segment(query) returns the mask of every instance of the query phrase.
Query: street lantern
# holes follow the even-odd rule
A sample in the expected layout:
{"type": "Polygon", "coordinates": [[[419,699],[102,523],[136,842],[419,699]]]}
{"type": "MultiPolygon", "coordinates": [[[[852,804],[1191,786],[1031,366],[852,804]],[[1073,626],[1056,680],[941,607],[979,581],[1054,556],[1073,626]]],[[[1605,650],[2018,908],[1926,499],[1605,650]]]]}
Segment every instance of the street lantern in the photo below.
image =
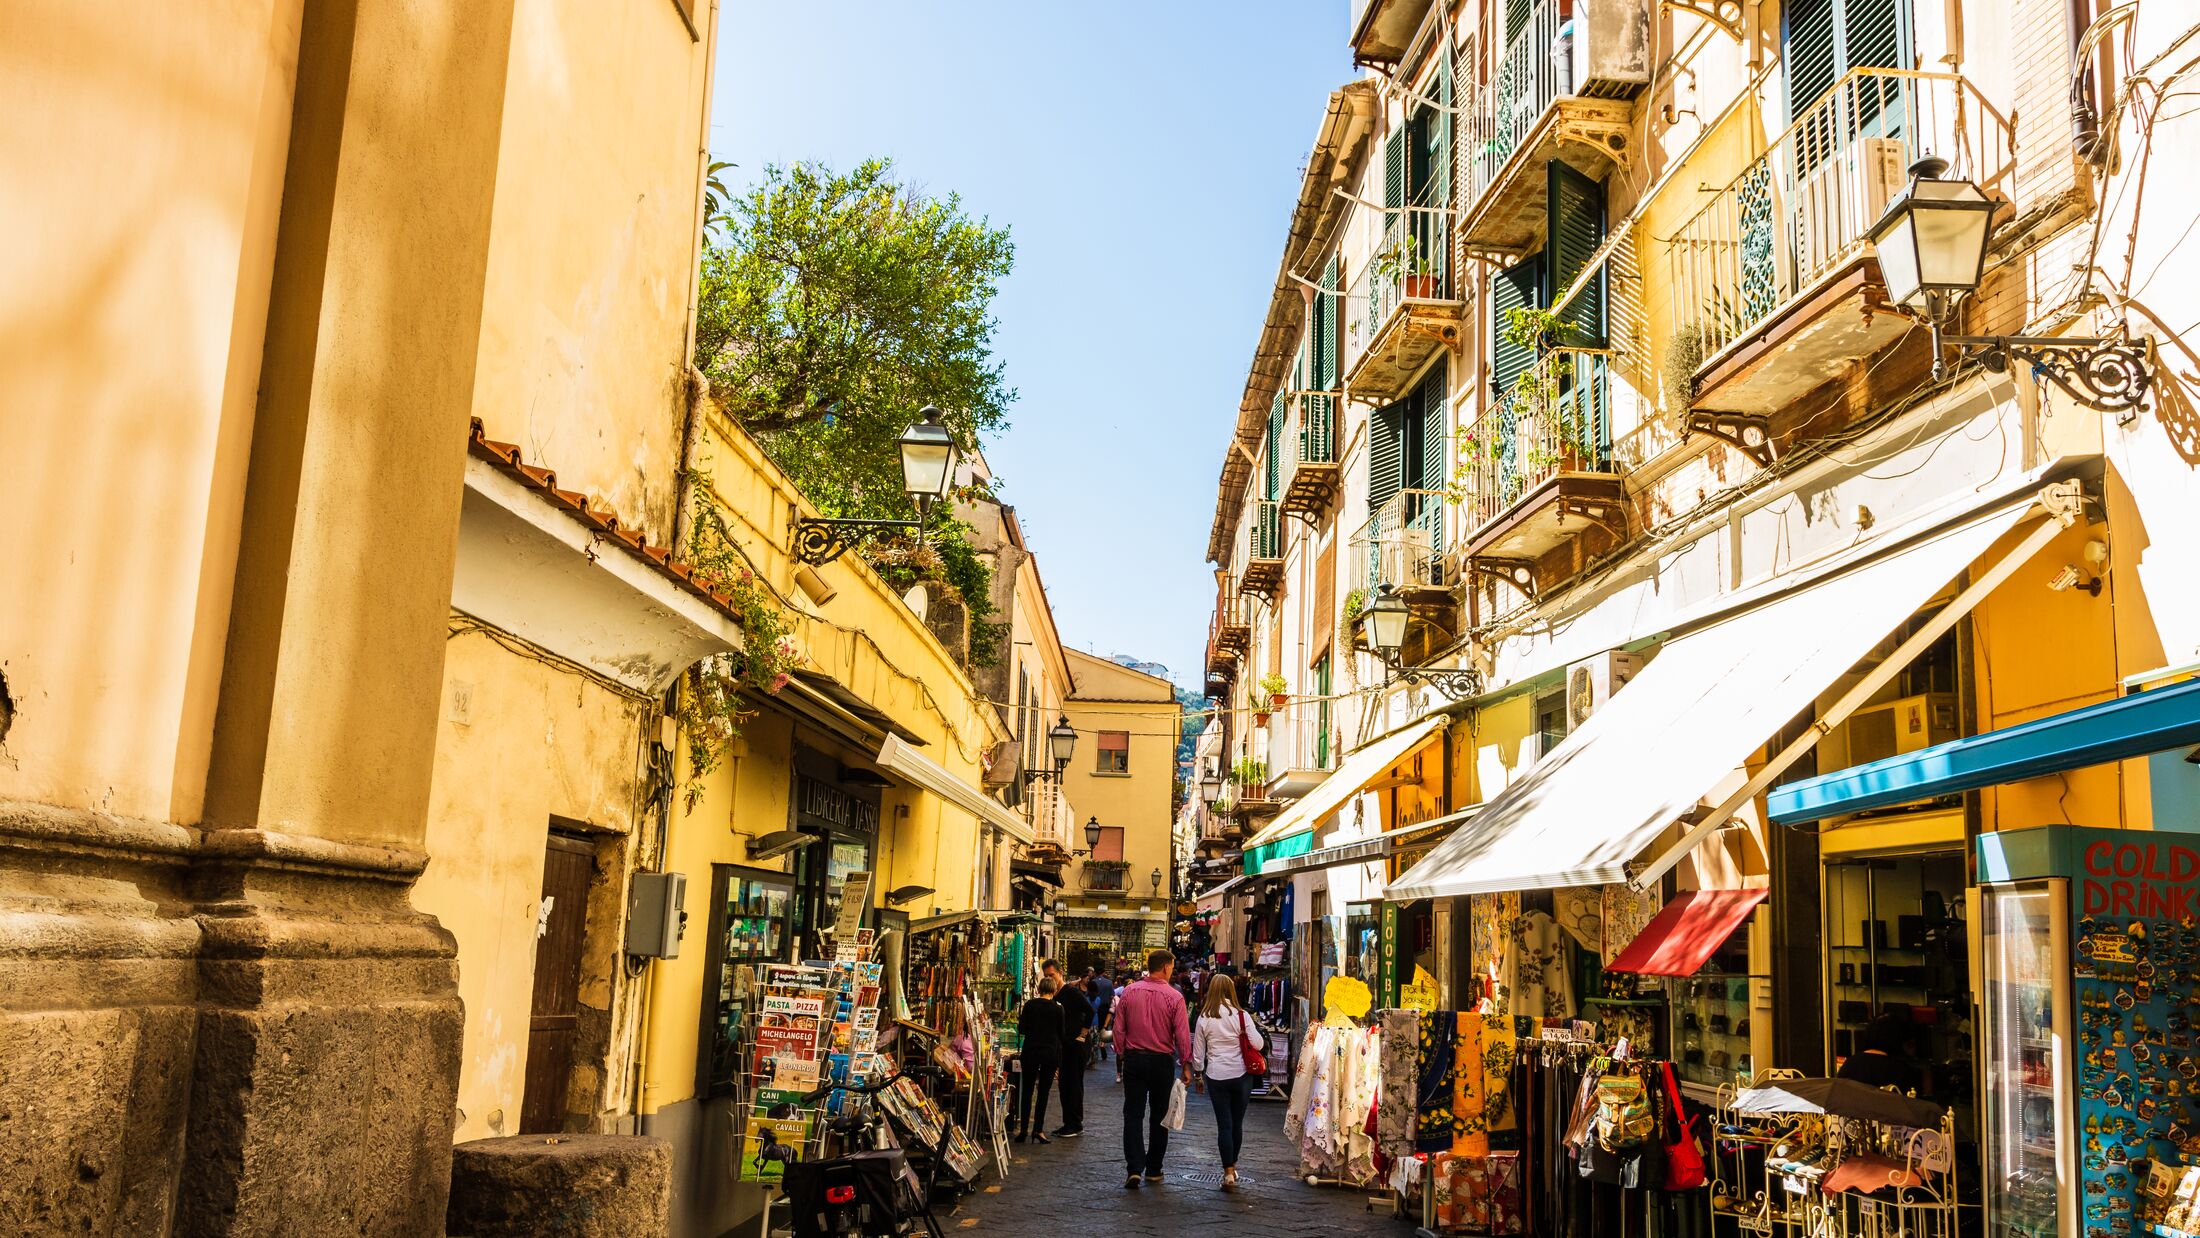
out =
{"type": "Polygon", "coordinates": [[[1980,286],[1994,205],[1971,181],[1943,178],[1948,166],[1944,159],[1928,156],[1911,165],[1912,179],[1901,195],[1894,199],[1869,232],[1890,301],[1937,318],[1944,317],[1955,301],[1980,286]]]}
{"type": "Polygon", "coordinates": [[[1153,889],[1157,896],[1163,877],[1162,871],[1157,867],[1151,871],[1150,876],[1153,889]]]}
{"type": "Polygon", "coordinates": [[[925,520],[933,503],[945,497],[951,487],[956,450],[952,434],[942,423],[940,409],[927,405],[922,411],[923,420],[911,425],[898,440],[906,495],[915,501],[920,517],[912,520],[798,517],[794,524],[792,550],[798,561],[814,566],[826,565],[865,540],[885,533],[914,533],[922,544],[925,520]]]}
{"type": "Polygon", "coordinates": [[[1101,837],[1103,828],[1095,816],[1089,819],[1084,828],[1084,833],[1088,846],[1088,850],[1095,850],[1101,837]]]}
{"type": "Polygon", "coordinates": [[[1471,667],[1453,670],[1408,666],[1401,657],[1410,609],[1392,585],[1386,582],[1381,585],[1375,598],[1362,614],[1373,650],[1390,675],[1409,684],[1427,684],[1454,701],[1480,692],[1480,674],[1471,667]]]}
{"type": "Polygon", "coordinates": [[[937,407],[928,405],[922,411],[923,420],[910,426],[897,441],[901,457],[905,492],[918,501],[921,510],[947,493],[952,477],[955,449],[953,437],[941,421],[942,413],[937,407]]]}
{"type": "Polygon", "coordinates": [[[1403,646],[1408,616],[1408,606],[1388,582],[1380,586],[1376,599],[1366,607],[1363,617],[1369,630],[1371,643],[1381,655],[1393,655],[1403,646]]]}
{"type": "Polygon", "coordinates": [[[1077,737],[1076,732],[1064,714],[1048,734],[1050,754],[1057,768],[1066,767],[1073,755],[1077,737]]]}
{"type": "Polygon", "coordinates": [[[1930,328],[1934,378],[1947,376],[1946,351],[1955,348],[1957,359],[1976,358],[1990,372],[2003,373],[2019,362],[2087,408],[2114,414],[2125,425],[2136,418],[2151,384],[2154,362],[2151,342],[2131,340],[2119,322],[2116,337],[2024,336],[1975,336],[1944,334],[1953,323],[1957,303],[1981,284],[1996,205],[1971,181],[1945,179],[1946,161],[1928,156],[1911,165],[1912,180],[1866,234],[1875,250],[1888,299],[1922,317],[1930,328]]]}
{"type": "Polygon", "coordinates": [[[1211,804],[1221,798],[1223,784],[1218,762],[1210,762],[1201,776],[1201,786],[1205,800],[1211,804]]]}

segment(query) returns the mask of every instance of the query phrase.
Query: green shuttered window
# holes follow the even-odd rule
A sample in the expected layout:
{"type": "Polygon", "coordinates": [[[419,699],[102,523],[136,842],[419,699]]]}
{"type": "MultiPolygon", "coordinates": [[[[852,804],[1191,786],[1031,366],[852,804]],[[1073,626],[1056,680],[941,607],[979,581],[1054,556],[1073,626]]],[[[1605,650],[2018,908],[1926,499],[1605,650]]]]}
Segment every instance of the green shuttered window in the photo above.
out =
{"type": "Polygon", "coordinates": [[[1531,343],[1517,343],[1507,339],[1508,311],[1542,305],[1543,259],[1537,256],[1495,273],[1491,283],[1490,303],[1491,308],[1492,370],[1493,395],[1501,396],[1535,363],[1535,349],[1531,343]]]}
{"type": "MultiPolygon", "coordinates": [[[[1542,304],[1555,306],[1586,269],[1605,237],[1605,203],[1602,185],[1555,158],[1548,166],[1549,225],[1544,266],[1547,278],[1542,304]]],[[[1568,328],[1562,342],[1574,346],[1601,346],[1605,337],[1605,279],[1601,268],[1587,287],[1560,312],[1568,328]]]]}
{"type": "Polygon", "coordinates": [[[1786,6],[1783,35],[1789,119],[1794,119],[1825,94],[1850,70],[1863,67],[1906,68],[1911,60],[1910,15],[1907,0],[1794,0],[1786,6]]]}

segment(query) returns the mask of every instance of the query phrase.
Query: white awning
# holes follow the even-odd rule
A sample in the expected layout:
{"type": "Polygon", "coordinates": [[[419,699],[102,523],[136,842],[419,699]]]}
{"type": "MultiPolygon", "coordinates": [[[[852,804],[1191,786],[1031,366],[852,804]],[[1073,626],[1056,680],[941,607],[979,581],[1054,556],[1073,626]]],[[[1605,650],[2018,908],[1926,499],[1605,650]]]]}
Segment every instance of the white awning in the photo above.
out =
{"type": "MultiPolygon", "coordinates": [[[[1482,812],[1389,886],[1384,897],[1399,900],[1626,881],[1629,864],[1747,760],[1917,610],[2036,508],[2027,502],[1988,514],[1670,641],[1640,672],[1542,761],[1491,798],[1482,812]]],[[[2019,549],[2026,558],[2043,539],[2034,536],[2019,549]]]]}
{"type": "Polygon", "coordinates": [[[987,824],[994,826],[1019,842],[1028,845],[1035,841],[1035,835],[1027,822],[1003,805],[987,796],[976,786],[957,777],[942,766],[921,754],[897,735],[889,734],[882,745],[877,760],[878,765],[941,797],[987,824]]]}
{"type": "Polygon", "coordinates": [[[1321,821],[1388,769],[1449,724],[1448,715],[1427,716],[1348,755],[1336,771],[1311,791],[1285,809],[1273,821],[1244,844],[1243,850],[1248,854],[1265,845],[1317,827],[1321,821]]]}

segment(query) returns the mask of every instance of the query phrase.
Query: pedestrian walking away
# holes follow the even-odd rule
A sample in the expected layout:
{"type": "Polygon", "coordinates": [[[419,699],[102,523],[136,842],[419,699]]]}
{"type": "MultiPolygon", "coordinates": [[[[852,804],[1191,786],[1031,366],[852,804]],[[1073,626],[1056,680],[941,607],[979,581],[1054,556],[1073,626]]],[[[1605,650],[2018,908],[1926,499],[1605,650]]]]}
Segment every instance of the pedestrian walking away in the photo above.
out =
{"type": "Polygon", "coordinates": [[[1059,1085],[1063,1124],[1053,1132],[1055,1137],[1072,1138],[1082,1135],[1084,1120],[1084,1075],[1095,1036],[1095,1017],[1090,1003],[1080,985],[1068,981],[1058,961],[1048,959],[1044,965],[1044,975],[1056,985],[1055,998],[1061,1010],[1063,1050],[1059,1068],[1059,1085]]]}
{"type": "Polygon", "coordinates": [[[1257,1029],[1237,1002],[1234,982],[1228,975],[1218,974],[1210,978],[1193,1039],[1193,1065],[1212,1104],[1217,1125],[1217,1144],[1223,1171],[1221,1188],[1234,1192],[1238,1187],[1237,1164],[1242,1147],[1245,1116],[1256,1080],[1245,1059],[1241,1045],[1255,1037],[1257,1029]]]}
{"type": "Polygon", "coordinates": [[[1154,950],[1148,955],[1146,976],[1122,990],[1116,999],[1115,1038],[1124,1092],[1123,1138],[1127,1171],[1125,1188],[1162,1183],[1168,1133],[1164,1120],[1178,1079],[1189,1085],[1192,1048],[1183,994],[1170,985],[1175,959],[1167,950],[1154,950]]]}
{"type": "Polygon", "coordinates": [[[1017,1143],[1029,1139],[1042,1144],[1050,1141],[1044,1128],[1048,1096],[1062,1062],[1064,1039],[1061,1007],[1055,999],[1057,983],[1053,978],[1041,979],[1036,996],[1026,1000],[1018,1016],[1018,1030],[1022,1041],[1020,1082],[1012,1137],[1017,1143]]]}
{"type": "Polygon", "coordinates": [[[1108,1037],[1115,987],[1113,981],[1104,974],[1088,967],[1085,980],[1087,994],[1093,1004],[1095,1015],[1095,1060],[1104,1059],[1108,1054],[1108,1037]]]}

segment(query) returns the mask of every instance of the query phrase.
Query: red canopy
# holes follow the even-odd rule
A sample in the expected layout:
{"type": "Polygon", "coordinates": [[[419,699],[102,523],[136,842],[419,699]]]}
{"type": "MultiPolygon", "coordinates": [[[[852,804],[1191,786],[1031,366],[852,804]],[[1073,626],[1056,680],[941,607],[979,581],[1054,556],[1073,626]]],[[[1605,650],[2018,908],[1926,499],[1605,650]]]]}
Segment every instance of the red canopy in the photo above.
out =
{"type": "Polygon", "coordinates": [[[1605,970],[1665,976],[1686,976],[1695,974],[1770,892],[1766,889],[1687,891],[1667,904],[1605,970]]]}

